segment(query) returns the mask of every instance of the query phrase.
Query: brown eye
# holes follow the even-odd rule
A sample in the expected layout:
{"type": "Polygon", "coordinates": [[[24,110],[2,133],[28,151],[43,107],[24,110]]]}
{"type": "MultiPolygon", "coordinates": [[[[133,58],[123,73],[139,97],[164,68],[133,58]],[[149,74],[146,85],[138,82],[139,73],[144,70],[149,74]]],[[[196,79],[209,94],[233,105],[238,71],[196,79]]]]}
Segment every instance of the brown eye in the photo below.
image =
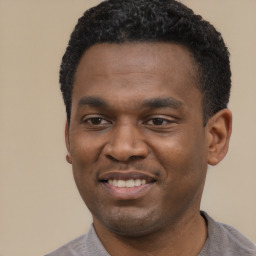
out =
{"type": "Polygon", "coordinates": [[[165,126],[174,122],[174,120],[171,120],[167,118],[157,117],[152,118],[149,119],[145,122],[143,123],[151,126],[165,126]]]}
{"type": "Polygon", "coordinates": [[[94,117],[96,118],[91,118],[86,121],[93,125],[100,125],[101,124],[103,119],[98,117],[94,117]]]}
{"type": "Polygon", "coordinates": [[[163,125],[164,124],[166,120],[165,120],[161,118],[155,118],[153,119],[152,120],[152,124],[155,125],[163,125]]]}
{"type": "Polygon", "coordinates": [[[83,120],[83,124],[91,126],[105,126],[111,124],[111,122],[107,120],[106,119],[99,116],[95,116],[89,117],[89,116],[83,120]]]}

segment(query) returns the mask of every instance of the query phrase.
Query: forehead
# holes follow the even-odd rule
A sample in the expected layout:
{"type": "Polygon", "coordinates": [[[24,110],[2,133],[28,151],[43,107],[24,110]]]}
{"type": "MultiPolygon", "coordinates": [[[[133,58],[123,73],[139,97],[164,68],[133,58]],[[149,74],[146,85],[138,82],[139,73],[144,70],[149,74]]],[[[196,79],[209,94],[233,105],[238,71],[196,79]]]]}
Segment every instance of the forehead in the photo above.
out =
{"type": "Polygon", "coordinates": [[[102,44],[94,45],[85,52],[81,59],[76,71],[74,85],[72,102],[77,99],[82,95],[110,97],[118,96],[123,101],[128,101],[135,97],[134,92],[136,89],[136,96],[141,95],[153,98],[157,96],[164,96],[171,92],[171,96],[183,98],[183,100],[194,92],[198,93],[197,84],[197,79],[196,66],[193,58],[190,52],[183,46],[177,44],[165,43],[125,43],[121,44],[102,44]]]}
{"type": "Polygon", "coordinates": [[[75,76],[76,80],[77,75],[83,66],[87,67],[89,74],[92,70],[102,72],[104,67],[104,72],[113,71],[118,73],[124,70],[128,73],[139,67],[139,70],[145,72],[149,71],[152,72],[152,69],[162,70],[163,73],[172,69],[176,68],[176,72],[178,71],[190,75],[189,79],[196,78],[196,65],[193,56],[185,46],[178,44],[171,43],[151,42],[139,43],[141,42],[136,42],[132,43],[122,43],[118,44],[114,43],[112,44],[108,43],[96,44],[85,51],[80,61],[75,76]],[[109,70],[105,68],[109,66],[109,70]]]}

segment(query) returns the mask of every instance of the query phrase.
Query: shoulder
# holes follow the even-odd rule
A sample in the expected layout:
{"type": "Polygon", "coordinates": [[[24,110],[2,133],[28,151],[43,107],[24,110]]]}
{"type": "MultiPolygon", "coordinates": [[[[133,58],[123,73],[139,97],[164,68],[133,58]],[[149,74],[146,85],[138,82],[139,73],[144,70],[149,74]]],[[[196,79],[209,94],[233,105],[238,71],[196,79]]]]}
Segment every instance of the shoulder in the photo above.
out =
{"type": "Polygon", "coordinates": [[[94,255],[101,256],[110,256],[103,246],[96,233],[93,225],[91,225],[91,227],[88,233],[80,236],[66,244],[49,254],[45,255],[46,256],[96,256],[94,255]]]}
{"type": "Polygon", "coordinates": [[[220,255],[227,256],[231,255],[234,256],[238,255],[251,256],[256,256],[256,246],[237,230],[234,228],[228,225],[216,222],[207,214],[205,212],[201,212],[207,221],[208,227],[208,238],[204,247],[199,256],[208,255],[220,255]]]}
{"type": "Polygon", "coordinates": [[[238,253],[238,255],[251,255],[256,256],[256,246],[237,230],[234,228],[228,225],[220,223],[217,223],[217,226],[221,235],[222,239],[222,243],[224,246],[228,246],[230,251],[238,253]]]}
{"type": "Polygon", "coordinates": [[[86,239],[87,235],[85,234],[82,235],[64,245],[59,248],[51,253],[50,253],[44,256],[81,256],[85,255],[85,251],[86,239]]]}

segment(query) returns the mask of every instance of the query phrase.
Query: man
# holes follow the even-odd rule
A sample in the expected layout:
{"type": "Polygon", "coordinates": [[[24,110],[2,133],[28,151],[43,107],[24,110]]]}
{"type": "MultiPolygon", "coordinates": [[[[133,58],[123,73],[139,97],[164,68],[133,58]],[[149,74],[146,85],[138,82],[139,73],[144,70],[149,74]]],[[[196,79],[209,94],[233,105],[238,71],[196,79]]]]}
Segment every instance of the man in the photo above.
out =
{"type": "Polygon", "coordinates": [[[182,4],[172,0],[108,0],[87,11],[79,21],[73,32],[61,65],[60,81],[67,114],[66,134],[67,160],[72,165],[75,181],[82,198],[93,215],[93,224],[88,234],[79,237],[49,255],[53,256],[60,255],[88,256],[97,255],[125,256],[150,255],[190,255],[256,255],[256,247],[232,227],[217,223],[204,212],[200,212],[200,203],[207,171],[207,164],[216,165],[223,159],[228,149],[232,123],[232,114],[227,108],[230,93],[231,77],[228,51],[220,34],[211,25],[182,4]]]}

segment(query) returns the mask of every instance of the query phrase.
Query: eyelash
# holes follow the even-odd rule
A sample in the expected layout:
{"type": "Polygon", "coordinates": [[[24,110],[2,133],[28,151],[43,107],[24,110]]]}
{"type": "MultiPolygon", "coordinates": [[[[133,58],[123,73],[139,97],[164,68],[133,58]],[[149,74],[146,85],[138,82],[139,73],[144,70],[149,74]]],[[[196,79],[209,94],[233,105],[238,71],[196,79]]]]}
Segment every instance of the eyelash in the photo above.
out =
{"type": "MultiPolygon", "coordinates": [[[[94,127],[98,126],[102,126],[112,124],[112,122],[107,120],[107,119],[100,116],[96,116],[94,117],[89,117],[85,119],[82,120],[82,123],[85,124],[89,124],[90,126],[94,126],[94,127]]],[[[152,126],[164,126],[175,122],[175,120],[171,120],[166,118],[160,117],[151,117],[153,118],[149,118],[141,124],[152,126]]]]}
{"type": "Polygon", "coordinates": [[[151,118],[144,123],[150,124],[148,123],[151,122],[153,123],[151,124],[149,125],[160,126],[161,126],[169,124],[174,122],[173,120],[165,119],[167,118],[157,117],[153,117],[155,118],[151,118]],[[155,124],[158,122],[160,121],[160,124],[155,124]],[[154,123],[155,121],[156,123],[154,123]]]}
{"type": "Polygon", "coordinates": [[[102,117],[98,116],[100,117],[94,116],[96,117],[91,117],[83,120],[82,122],[85,124],[85,123],[89,124],[93,126],[98,126],[102,125],[102,121],[106,121],[104,122],[110,124],[108,123],[112,123],[111,122],[102,117]],[[93,123],[95,120],[96,122],[97,123],[97,121],[101,122],[97,124],[94,124],[93,123]]]}

